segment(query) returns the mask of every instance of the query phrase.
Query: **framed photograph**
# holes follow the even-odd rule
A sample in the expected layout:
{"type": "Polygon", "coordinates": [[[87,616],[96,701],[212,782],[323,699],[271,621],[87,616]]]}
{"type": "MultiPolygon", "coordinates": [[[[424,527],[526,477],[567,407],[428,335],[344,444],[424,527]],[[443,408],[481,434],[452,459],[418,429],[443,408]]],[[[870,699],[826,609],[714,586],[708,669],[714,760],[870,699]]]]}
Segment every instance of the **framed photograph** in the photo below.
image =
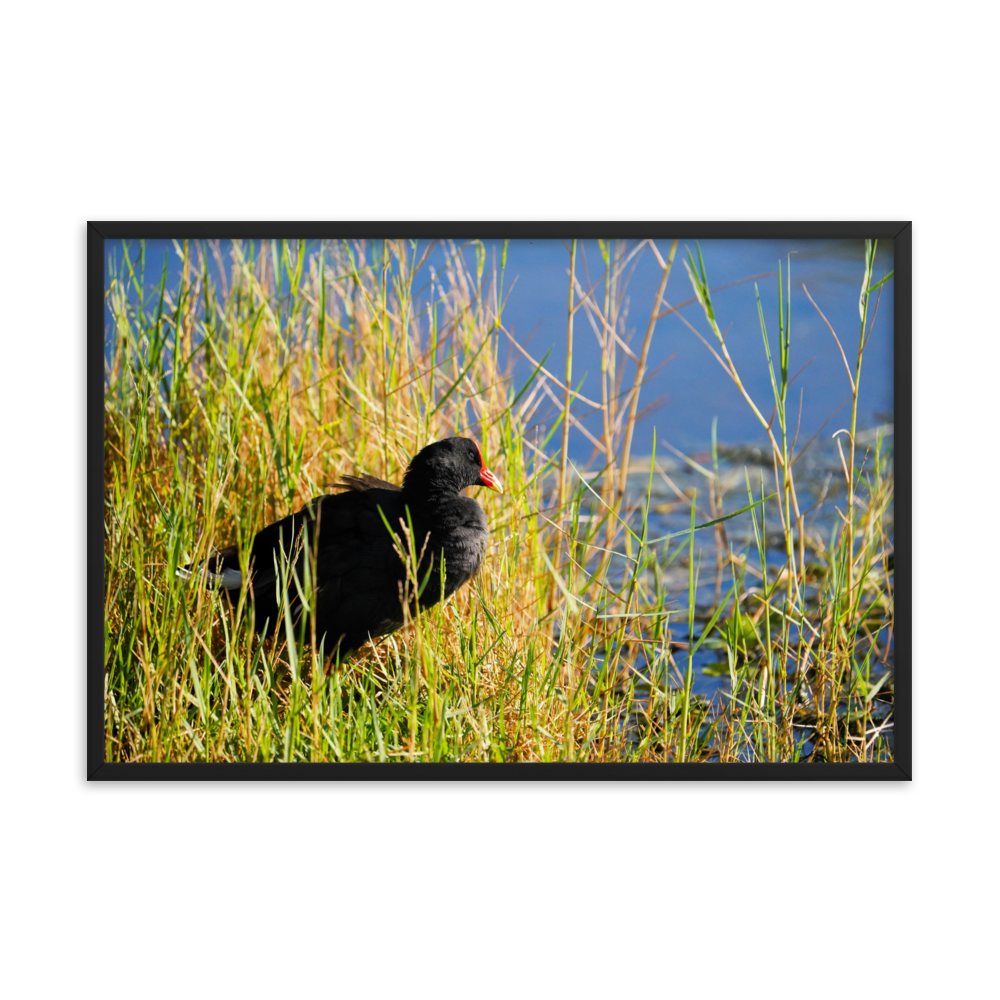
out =
{"type": "Polygon", "coordinates": [[[88,227],[88,779],[908,780],[911,776],[911,224],[897,223],[90,223],[88,227]]]}

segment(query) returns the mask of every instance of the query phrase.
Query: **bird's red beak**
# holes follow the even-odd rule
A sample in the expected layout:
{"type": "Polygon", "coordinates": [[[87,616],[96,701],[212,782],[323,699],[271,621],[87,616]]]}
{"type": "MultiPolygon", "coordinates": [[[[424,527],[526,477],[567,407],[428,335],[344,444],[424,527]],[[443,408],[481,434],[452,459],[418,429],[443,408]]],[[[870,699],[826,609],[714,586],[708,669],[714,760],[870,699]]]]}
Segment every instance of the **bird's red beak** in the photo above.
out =
{"type": "Polygon", "coordinates": [[[487,487],[498,492],[502,495],[504,491],[500,482],[497,478],[490,470],[483,466],[480,475],[479,484],[487,487]]]}
{"type": "Polygon", "coordinates": [[[503,495],[503,488],[498,478],[486,467],[482,458],[482,454],[478,444],[474,442],[479,458],[481,469],[479,484],[494,490],[503,495]]]}

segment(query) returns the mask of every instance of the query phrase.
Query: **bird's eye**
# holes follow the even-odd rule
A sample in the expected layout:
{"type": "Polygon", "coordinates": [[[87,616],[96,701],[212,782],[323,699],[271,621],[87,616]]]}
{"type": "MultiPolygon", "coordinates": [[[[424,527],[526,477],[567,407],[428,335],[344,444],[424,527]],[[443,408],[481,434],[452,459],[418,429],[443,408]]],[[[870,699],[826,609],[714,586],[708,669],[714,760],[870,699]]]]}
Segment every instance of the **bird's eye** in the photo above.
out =
{"type": "Polygon", "coordinates": [[[471,460],[475,462],[477,460],[476,453],[471,448],[468,453],[471,460]]]}

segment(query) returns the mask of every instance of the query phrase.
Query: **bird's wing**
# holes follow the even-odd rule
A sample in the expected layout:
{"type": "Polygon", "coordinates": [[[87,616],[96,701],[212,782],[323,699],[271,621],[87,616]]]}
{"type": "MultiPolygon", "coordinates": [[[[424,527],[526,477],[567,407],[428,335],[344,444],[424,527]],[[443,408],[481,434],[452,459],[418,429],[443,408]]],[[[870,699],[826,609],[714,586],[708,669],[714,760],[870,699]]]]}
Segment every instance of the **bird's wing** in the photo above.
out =
{"type": "Polygon", "coordinates": [[[396,532],[405,513],[400,491],[372,487],[361,492],[352,492],[324,498],[317,510],[315,534],[316,568],[316,628],[331,637],[328,647],[342,636],[346,637],[345,648],[353,648],[362,644],[370,635],[374,637],[393,631],[403,623],[403,613],[400,601],[400,585],[405,579],[405,570],[396,551],[401,542],[396,532]]]}
{"type": "MultiPolygon", "coordinates": [[[[400,490],[367,484],[365,488],[314,498],[300,510],[263,528],[253,539],[249,563],[249,588],[253,596],[255,627],[269,635],[280,626],[285,614],[280,607],[281,590],[287,590],[292,617],[297,619],[307,592],[306,579],[312,579],[316,611],[315,620],[317,632],[329,635],[328,650],[343,636],[345,649],[359,647],[365,640],[396,630],[403,622],[399,588],[406,575],[395,548],[402,541],[388,526],[401,533],[400,520],[407,517],[400,490]]],[[[214,584],[230,590],[239,590],[243,582],[239,567],[239,548],[234,545],[211,556],[203,569],[214,584]]]]}
{"type": "Polygon", "coordinates": [[[386,523],[395,528],[405,513],[400,491],[374,487],[314,498],[304,509],[263,529],[254,540],[252,555],[252,584],[258,628],[269,620],[268,632],[279,622],[280,579],[285,579],[293,615],[300,611],[307,577],[314,582],[317,631],[332,633],[331,643],[344,634],[352,647],[363,643],[369,634],[376,636],[398,628],[403,616],[399,599],[399,582],[406,577],[394,546],[395,538],[386,523]]]}
{"type": "Polygon", "coordinates": [[[367,474],[354,475],[343,475],[340,482],[333,484],[333,489],[350,490],[361,492],[371,489],[383,489],[398,492],[402,491],[401,487],[367,474]]]}
{"type": "MultiPolygon", "coordinates": [[[[265,527],[255,535],[251,544],[249,563],[249,590],[253,598],[256,628],[271,633],[279,619],[278,596],[278,575],[292,580],[294,570],[301,559],[305,544],[310,536],[308,529],[314,520],[316,504],[324,498],[315,498],[298,511],[265,527]],[[265,622],[270,622],[268,628],[264,629],[265,622]]],[[[239,590],[246,586],[239,565],[239,549],[234,545],[213,555],[206,565],[226,590],[239,590]]]]}

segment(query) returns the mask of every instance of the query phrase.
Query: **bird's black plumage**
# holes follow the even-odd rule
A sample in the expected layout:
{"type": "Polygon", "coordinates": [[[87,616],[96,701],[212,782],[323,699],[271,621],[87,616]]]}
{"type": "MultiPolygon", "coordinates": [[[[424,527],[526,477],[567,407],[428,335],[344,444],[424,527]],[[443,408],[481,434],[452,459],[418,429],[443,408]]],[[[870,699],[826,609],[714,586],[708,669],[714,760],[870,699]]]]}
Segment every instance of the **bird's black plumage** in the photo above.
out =
{"type": "MultiPolygon", "coordinates": [[[[329,654],[345,655],[368,640],[394,632],[405,622],[401,596],[406,583],[406,569],[397,551],[409,552],[410,542],[403,528],[412,525],[412,541],[418,560],[419,609],[430,607],[451,594],[476,574],[486,549],[488,531],[484,512],[476,501],[461,494],[467,486],[483,485],[503,492],[495,476],[484,465],[478,445],[469,439],[451,438],[426,446],[411,460],[401,488],[368,475],[342,476],[341,493],[314,498],[301,510],[265,527],[253,539],[249,562],[249,591],[253,601],[255,630],[269,635],[284,625],[281,596],[288,594],[288,611],[294,623],[303,619],[303,593],[314,590],[315,619],[305,618],[306,633],[329,654]]],[[[232,546],[213,555],[205,565],[205,579],[236,596],[244,587],[238,547],[232,546]]],[[[410,601],[410,615],[418,611],[417,602],[410,601]]],[[[195,575],[191,567],[184,568],[183,575],[195,575]]]]}

